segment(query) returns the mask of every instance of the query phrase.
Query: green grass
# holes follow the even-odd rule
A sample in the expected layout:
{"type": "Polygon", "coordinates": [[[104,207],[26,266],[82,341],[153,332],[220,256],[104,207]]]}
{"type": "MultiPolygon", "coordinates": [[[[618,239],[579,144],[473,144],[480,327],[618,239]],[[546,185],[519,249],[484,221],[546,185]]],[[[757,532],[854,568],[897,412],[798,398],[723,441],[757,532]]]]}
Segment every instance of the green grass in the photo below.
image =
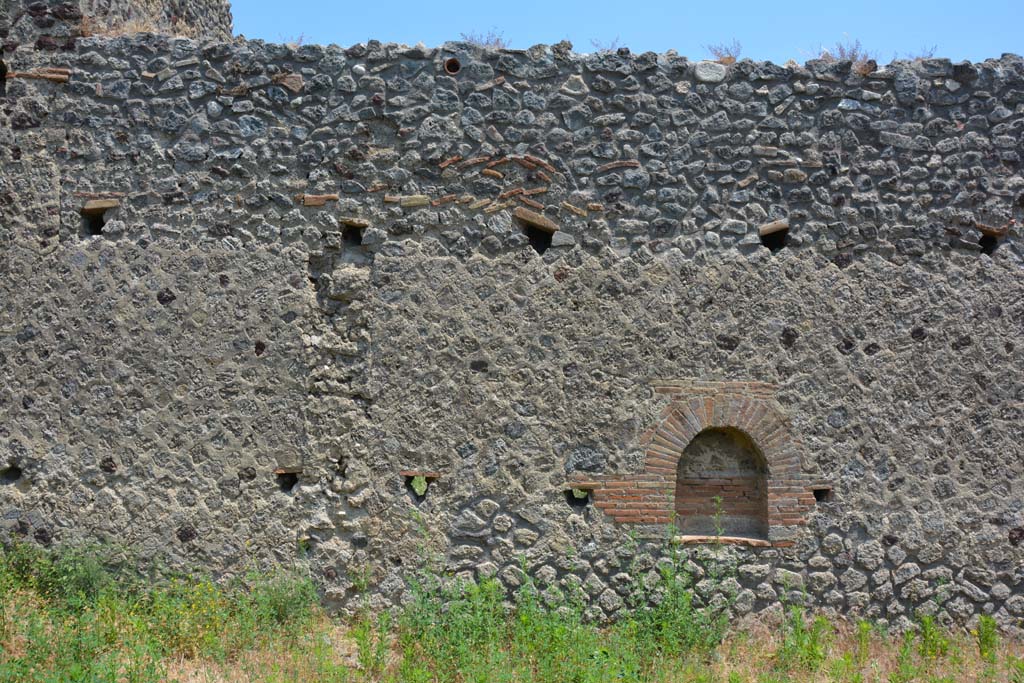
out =
{"type": "Polygon", "coordinates": [[[272,642],[284,644],[301,641],[303,633],[320,615],[315,588],[310,580],[281,572],[247,577],[221,586],[202,576],[180,576],[156,582],[109,566],[97,554],[73,549],[53,554],[29,545],[15,545],[0,553],[0,681],[167,681],[167,663],[182,659],[204,659],[221,663],[272,642]]]}
{"type": "Polygon", "coordinates": [[[644,681],[721,683],[810,681],[865,682],[1024,681],[1024,652],[1018,643],[1005,643],[991,618],[981,618],[972,633],[944,631],[931,617],[921,617],[916,630],[903,636],[889,635],[869,623],[837,624],[790,606],[780,625],[733,630],[726,618],[728,598],[714,608],[702,607],[676,557],[662,563],[655,581],[633,587],[630,614],[610,625],[596,625],[585,618],[587,600],[581,589],[538,585],[523,572],[519,589],[510,600],[497,580],[462,581],[424,573],[413,586],[409,603],[394,613],[371,609],[368,602],[355,618],[343,623],[324,615],[311,579],[296,572],[254,573],[233,581],[215,582],[204,576],[144,576],[105,558],[97,549],[49,552],[23,544],[0,550],[0,682],[325,681],[408,683],[468,682],[637,683],[644,681]]]}

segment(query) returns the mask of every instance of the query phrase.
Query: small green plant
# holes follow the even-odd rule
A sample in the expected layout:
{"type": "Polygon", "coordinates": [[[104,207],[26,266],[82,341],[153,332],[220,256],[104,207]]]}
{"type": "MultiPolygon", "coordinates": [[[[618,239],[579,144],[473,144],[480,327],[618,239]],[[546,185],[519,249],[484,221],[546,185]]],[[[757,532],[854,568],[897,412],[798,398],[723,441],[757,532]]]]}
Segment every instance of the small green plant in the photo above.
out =
{"type": "Polygon", "coordinates": [[[357,646],[357,657],[361,670],[373,680],[383,674],[388,662],[390,647],[390,640],[391,620],[388,612],[383,612],[376,618],[367,609],[359,618],[351,629],[351,635],[357,646]]]}
{"type": "Polygon", "coordinates": [[[5,570],[13,583],[31,588],[48,599],[56,601],[68,608],[82,606],[96,599],[102,591],[110,587],[113,579],[101,558],[97,548],[91,547],[76,547],[66,549],[59,553],[51,553],[37,546],[23,543],[16,543],[8,548],[4,555],[5,570]]]}
{"type": "Polygon", "coordinates": [[[920,671],[919,667],[914,663],[914,637],[913,633],[908,631],[903,637],[896,656],[896,667],[889,678],[889,683],[908,683],[913,680],[919,675],[920,671]]]}
{"type": "Polygon", "coordinates": [[[777,653],[778,663],[785,669],[796,668],[809,671],[817,671],[826,658],[828,644],[833,634],[832,626],[823,617],[817,616],[808,623],[802,608],[796,605],[790,605],[783,627],[784,639],[777,653]]]}
{"type": "Polygon", "coordinates": [[[949,649],[949,640],[938,627],[933,616],[929,615],[924,615],[920,617],[919,631],[919,653],[922,658],[926,659],[935,659],[946,655],[949,649]]]}
{"type": "MultiPolygon", "coordinates": [[[[641,584],[635,584],[630,600],[636,609],[628,619],[640,644],[650,655],[677,656],[687,652],[708,652],[722,642],[728,627],[728,604],[699,606],[695,599],[692,576],[684,569],[684,559],[677,544],[671,543],[669,555],[659,567],[658,579],[652,591],[641,584]]],[[[708,588],[712,593],[722,584],[718,577],[710,575],[708,588]]]]}
{"type": "Polygon", "coordinates": [[[872,636],[874,629],[871,623],[862,619],[857,622],[856,627],[856,661],[859,666],[864,666],[868,661],[870,655],[870,651],[872,636]]]}
{"type": "Polygon", "coordinates": [[[364,596],[368,593],[372,578],[373,573],[371,567],[367,566],[362,566],[358,571],[354,572],[351,577],[353,588],[357,595],[364,596]]]}
{"type": "Polygon", "coordinates": [[[864,679],[863,675],[860,670],[861,666],[858,662],[854,654],[847,652],[837,659],[831,662],[828,668],[830,680],[846,683],[863,683],[864,679]]]}
{"type": "Polygon", "coordinates": [[[311,617],[318,599],[315,586],[309,578],[282,570],[278,570],[267,574],[250,573],[247,578],[248,590],[244,595],[259,624],[266,626],[279,626],[290,623],[305,624],[311,617]]]}
{"type": "Polygon", "coordinates": [[[422,497],[426,494],[428,486],[426,478],[421,475],[412,477],[410,484],[411,488],[417,496],[422,497]]]}
{"type": "Polygon", "coordinates": [[[984,661],[991,664],[995,664],[999,647],[999,635],[997,623],[994,618],[989,615],[980,615],[977,626],[974,632],[980,656],[984,661]]]}
{"type": "Polygon", "coordinates": [[[1024,657],[1014,657],[1010,656],[1007,661],[1007,668],[1009,669],[1010,679],[1011,683],[1024,683],[1024,657]]]}
{"type": "Polygon", "coordinates": [[[717,495],[712,498],[714,508],[713,517],[713,523],[715,530],[716,542],[721,545],[721,539],[725,534],[725,530],[723,518],[724,517],[723,504],[723,500],[721,496],[717,495]]]}

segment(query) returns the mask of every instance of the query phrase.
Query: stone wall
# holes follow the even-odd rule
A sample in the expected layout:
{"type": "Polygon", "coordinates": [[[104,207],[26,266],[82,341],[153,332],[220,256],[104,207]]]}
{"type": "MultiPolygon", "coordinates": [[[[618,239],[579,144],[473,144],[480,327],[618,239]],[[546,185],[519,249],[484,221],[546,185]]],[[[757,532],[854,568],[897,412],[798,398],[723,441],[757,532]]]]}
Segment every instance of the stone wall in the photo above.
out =
{"type": "Polygon", "coordinates": [[[653,574],[673,521],[678,463],[691,440],[707,428],[739,430],[764,459],[768,532],[733,545],[683,545],[699,578],[709,556],[734,564],[731,589],[738,614],[777,609],[782,598],[902,625],[920,610],[960,623],[986,611],[1016,629],[1024,615],[1024,530],[1022,325],[1024,61],[1011,55],[975,65],[932,59],[859,73],[847,62],[696,64],[674,54],[572,53],[567,44],[496,53],[457,43],[430,50],[372,43],[349,48],[193,41],[146,36],[78,39],[68,52],[8,51],[0,117],[0,375],[0,534],[46,544],[98,538],[179,565],[232,574],[254,563],[307,561],[327,600],[344,610],[368,571],[375,606],[397,604],[424,554],[449,572],[495,576],[514,589],[522,564],[540,580],[585,590],[595,619],[615,615],[632,580],[653,574]],[[429,484],[421,497],[409,485],[419,475],[429,484]]]}
{"type": "Polygon", "coordinates": [[[0,47],[9,52],[21,45],[29,45],[41,50],[71,50],[78,38],[98,34],[109,35],[159,32],[202,39],[229,40],[232,35],[232,16],[228,0],[0,0],[0,47]]]}

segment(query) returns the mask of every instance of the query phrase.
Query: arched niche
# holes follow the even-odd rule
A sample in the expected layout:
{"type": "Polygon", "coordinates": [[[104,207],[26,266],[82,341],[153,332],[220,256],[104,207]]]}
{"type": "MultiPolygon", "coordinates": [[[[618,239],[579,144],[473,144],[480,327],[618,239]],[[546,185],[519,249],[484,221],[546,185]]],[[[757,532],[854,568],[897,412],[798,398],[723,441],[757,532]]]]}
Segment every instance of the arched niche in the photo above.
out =
{"type": "Polygon", "coordinates": [[[675,485],[675,504],[676,524],[681,534],[696,536],[712,535],[761,539],[768,539],[768,469],[766,460],[750,437],[739,429],[714,427],[699,432],[684,449],[678,462],[675,485]]]}
{"type": "Polygon", "coordinates": [[[773,399],[774,387],[760,382],[692,380],[658,381],[654,390],[670,399],[657,420],[642,435],[639,442],[647,449],[643,471],[630,473],[573,473],[568,479],[568,486],[587,491],[595,506],[615,522],[643,527],[643,533],[661,534],[665,528],[676,528],[679,543],[731,543],[760,547],[791,547],[817,501],[817,491],[831,489],[824,481],[815,483],[803,472],[799,444],[780,405],[773,399]],[[716,512],[715,496],[722,499],[716,512]]]}

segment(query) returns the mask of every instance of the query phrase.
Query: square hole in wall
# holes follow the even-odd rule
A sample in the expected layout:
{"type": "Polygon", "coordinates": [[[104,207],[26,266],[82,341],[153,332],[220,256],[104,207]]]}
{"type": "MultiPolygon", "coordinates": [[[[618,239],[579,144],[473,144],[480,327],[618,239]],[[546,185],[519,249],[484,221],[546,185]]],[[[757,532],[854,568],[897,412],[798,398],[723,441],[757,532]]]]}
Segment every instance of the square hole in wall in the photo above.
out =
{"type": "Polygon", "coordinates": [[[277,485],[282,492],[287,493],[292,492],[298,482],[299,476],[302,472],[301,468],[288,467],[290,468],[278,468],[274,470],[277,485]]]}
{"type": "Polygon", "coordinates": [[[425,500],[429,487],[434,481],[440,477],[440,473],[431,471],[409,470],[402,470],[398,474],[403,477],[405,481],[405,487],[409,492],[412,497],[413,501],[418,503],[425,500]]]}
{"type": "Polygon", "coordinates": [[[564,491],[565,498],[568,505],[572,508],[586,508],[592,501],[592,491],[588,489],[569,488],[564,491]]]}
{"type": "Polygon", "coordinates": [[[0,484],[15,484],[22,478],[23,474],[22,469],[15,465],[10,465],[0,470],[0,484]]]}
{"type": "Polygon", "coordinates": [[[361,246],[363,241],[363,235],[364,227],[348,226],[342,230],[342,237],[343,241],[346,246],[355,247],[361,246]]]}
{"type": "Polygon", "coordinates": [[[553,237],[553,233],[539,228],[532,225],[526,225],[523,229],[527,237],[532,248],[539,254],[543,255],[551,245],[553,237]]]}
{"type": "Polygon", "coordinates": [[[108,219],[108,214],[111,209],[116,209],[120,203],[116,200],[89,200],[80,210],[81,220],[80,236],[85,237],[101,236],[108,219]]]}
{"type": "Polygon", "coordinates": [[[984,233],[979,240],[979,245],[982,253],[988,255],[993,254],[999,245],[999,240],[995,237],[984,233]]]}
{"type": "Polygon", "coordinates": [[[106,223],[105,214],[101,213],[82,213],[82,227],[81,234],[84,236],[100,236],[106,223]]]}
{"type": "Polygon", "coordinates": [[[781,229],[760,235],[760,240],[763,246],[767,247],[773,254],[778,252],[788,245],[788,229],[781,229]]]}
{"type": "Polygon", "coordinates": [[[834,495],[832,487],[815,487],[811,489],[814,496],[816,503],[832,502],[834,499],[834,495]]]}

